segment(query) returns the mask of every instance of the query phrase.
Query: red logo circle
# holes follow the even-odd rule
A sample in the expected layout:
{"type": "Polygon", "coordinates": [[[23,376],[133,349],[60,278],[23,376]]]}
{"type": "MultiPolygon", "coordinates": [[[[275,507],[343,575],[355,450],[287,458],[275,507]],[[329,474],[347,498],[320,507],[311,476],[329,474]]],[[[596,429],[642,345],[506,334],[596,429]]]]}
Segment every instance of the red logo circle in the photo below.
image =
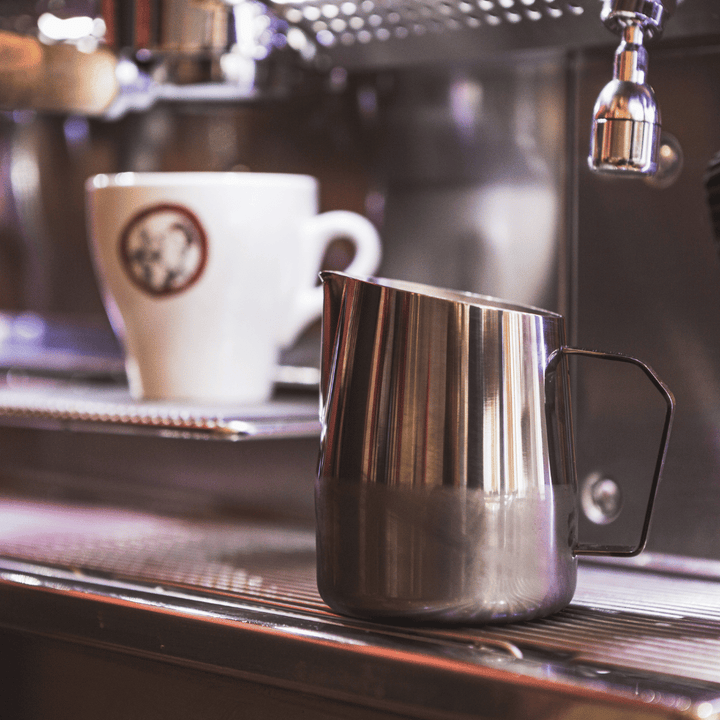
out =
{"type": "Polygon", "coordinates": [[[133,283],[150,294],[160,296],[181,293],[193,285],[201,276],[207,262],[207,236],[196,215],[182,205],[160,204],[145,209],[136,215],[127,223],[120,239],[120,256],[125,269],[133,283]]]}

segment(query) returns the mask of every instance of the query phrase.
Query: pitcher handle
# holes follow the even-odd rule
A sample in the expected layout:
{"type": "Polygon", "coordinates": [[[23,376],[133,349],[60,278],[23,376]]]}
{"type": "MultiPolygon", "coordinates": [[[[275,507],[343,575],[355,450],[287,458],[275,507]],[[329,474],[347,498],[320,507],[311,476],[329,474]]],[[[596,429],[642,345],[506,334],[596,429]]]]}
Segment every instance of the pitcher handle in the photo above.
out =
{"type": "Polygon", "coordinates": [[[635,365],[642,370],[665,400],[667,407],[661,440],[640,539],[636,546],[615,546],[585,543],[578,542],[576,553],[586,555],[607,555],[625,557],[631,557],[640,554],[646,545],[653,508],[669,442],[669,436],[672,425],[675,407],[675,400],[673,394],[650,367],[636,358],[620,354],[568,347],[564,347],[557,353],[559,361],[561,355],[579,355],[619,362],[623,362],[635,365]]]}

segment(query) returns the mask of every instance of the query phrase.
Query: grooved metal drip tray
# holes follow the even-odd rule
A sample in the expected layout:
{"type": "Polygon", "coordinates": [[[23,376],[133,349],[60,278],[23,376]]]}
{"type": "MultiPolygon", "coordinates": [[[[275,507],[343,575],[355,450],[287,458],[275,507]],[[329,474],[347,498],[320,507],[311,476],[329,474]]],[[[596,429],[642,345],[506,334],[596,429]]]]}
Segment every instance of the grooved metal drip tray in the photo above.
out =
{"type": "Polygon", "coordinates": [[[439,718],[588,717],[665,717],[720,718],[720,583],[711,564],[675,559],[685,574],[673,572],[666,557],[664,573],[639,566],[582,565],[573,605],[551,618],[516,625],[450,628],[384,625],[343,618],[331,612],[318,597],[315,582],[313,529],[254,522],[181,519],[104,507],[32,502],[8,497],[0,500],[0,624],[7,628],[57,637],[212,670],[216,672],[410,716],[439,718]]]}

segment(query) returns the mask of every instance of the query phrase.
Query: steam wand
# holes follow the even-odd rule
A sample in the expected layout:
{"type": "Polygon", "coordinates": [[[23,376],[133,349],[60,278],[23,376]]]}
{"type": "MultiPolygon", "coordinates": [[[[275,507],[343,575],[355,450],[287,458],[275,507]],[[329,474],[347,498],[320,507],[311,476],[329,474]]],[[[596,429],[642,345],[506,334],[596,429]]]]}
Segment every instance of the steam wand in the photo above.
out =
{"type": "Polygon", "coordinates": [[[677,0],[605,0],[601,16],[602,21],[611,31],[621,35],[621,42],[615,53],[613,80],[604,87],[596,101],[593,118],[589,164],[592,169],[601,172],[652,175],[657,169],[661,124],[660,112],[652,89],[646,82],[647,52],[643,44],[644,40],[661,34],[667,17],[674,11],[677,0]]]}

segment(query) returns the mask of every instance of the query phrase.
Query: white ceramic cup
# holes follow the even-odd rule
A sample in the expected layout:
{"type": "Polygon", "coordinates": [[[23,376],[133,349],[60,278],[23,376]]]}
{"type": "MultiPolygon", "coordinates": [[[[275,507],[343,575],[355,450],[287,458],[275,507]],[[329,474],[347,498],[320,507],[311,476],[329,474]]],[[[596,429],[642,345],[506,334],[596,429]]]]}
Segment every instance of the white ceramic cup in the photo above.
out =
{"type": "Polygon", "coordinates": [[[272,392],[280,350],[291,345],[306,326],[322,313],[323,293],[316,279],[327,248],[335,238],[346,238],[354,244],[355,254],[346,273],[374,274],[380,261],[381,246],[377,231],[365,217],[344,210],[318,214],[318,183],[312,176],[256,173],[169,172],[104,174],[89,178],[86,185],[89,236],[97,275],[111,323],[123,345],[131,395],[143,399],[243,404],[267,400],[272,392]]]}

